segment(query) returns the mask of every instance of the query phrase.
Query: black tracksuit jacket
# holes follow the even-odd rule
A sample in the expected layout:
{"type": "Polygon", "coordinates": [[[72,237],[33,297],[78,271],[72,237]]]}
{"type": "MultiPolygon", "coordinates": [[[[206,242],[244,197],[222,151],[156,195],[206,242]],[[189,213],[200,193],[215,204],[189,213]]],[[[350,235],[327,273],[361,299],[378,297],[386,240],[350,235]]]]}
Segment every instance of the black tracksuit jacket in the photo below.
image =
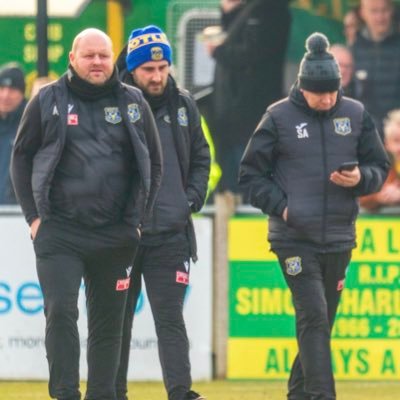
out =
{"type": "Polygon", "coordinates": [[[269,233],[268,237],[273,249],[297,245],[307,245],[321,251],[342,251],[355,247],[355,222],[358,212],[357,197],[380,190],[388,172],[389,160],[371,118],[360,102],[339,95],[336,105],[328,112],[317,112],[309,108],[301,92],[295,85],[292,89],[289,97],[270,106],[248,144],[241,163],[240,174],[240,183],[246,187],[252,205],[269,215],[269,233]],[[330,174],[339,167],[342,162],[358,160],[361,173],[361,181],[355,187],[347,188],[336,185],[329,180],[330,174]],[[288,209],[288,218],[286,223],[281,216],[286,206],[288,209]]]}
{"type": "MultiPolygon", "coordinates": [[[[205,201],[210,169],[210,151],[201,126],[200,115],[196,105],[195,101],[188,91],[176,87],[175,81],[170,75],[168,83],[170,93],[170,97],[167,106],[170,115],[178,116],[175,118],[170,118],[170,122],[175,148],[178,158],[182,185],[190,208],[190,212],[194,213],[200,211],[205,201]]],[[[197,260],[197,247],[192,219],[189,212],[187,224],[189,237],[191,258],[195,261],[197,260]]],[[[125,68],[124,49],[119,58],[120,77],[122,81],[133,86],[134,83],[130,74],[125,68]]],[[[179,221],[181,217],[181,212],[177,212],[176,208],[171,207],[169,221],[179,221]]],[[[154,226],[154,218],[151,222],[153,226],[146,232],[151,233],[158,233],[160,226],[164,225],[166,221],[161,221],[159,226],[154,226]]],[[[170,189],[175,191],[180,185],[170,189]]],[[[164,171],[164,173],[171,173],[171,171],[164,171]]],[[[157,196],[163,194],[159,192],[157,196]]]]}
{"type": "MultiPolygon", "coordinates": [[[[51,216],[51,206],[49,197],[55,170],[62,154],[66,137],[68,104],[66,74],[57,81],[45,87],[29,103],[23,115],[14,145],[11,166],[11,174],[16,194],[26,219],[29,224],[38,217],[44,221],[51,216]]],[[[123,220],[136,228],[140,226],[146,214],[150,212],[161,180],[162,170],[162,161],[161,150],[158,133],[150,108],[139,90],[119,82],[116,92],[118,106],[121,112],[135,155],[139,177],[133,181],[123,220]]]]}

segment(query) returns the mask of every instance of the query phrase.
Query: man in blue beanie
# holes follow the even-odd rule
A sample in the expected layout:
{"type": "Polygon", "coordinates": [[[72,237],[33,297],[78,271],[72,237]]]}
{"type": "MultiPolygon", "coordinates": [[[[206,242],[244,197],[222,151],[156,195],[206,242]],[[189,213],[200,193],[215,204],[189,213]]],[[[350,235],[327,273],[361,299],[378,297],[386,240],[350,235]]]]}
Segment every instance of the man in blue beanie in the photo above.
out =
{"type": "Polygon", "coordinates": [[[153,25],[133,30],[126,47],[117,61],[121,79],[126,83],[141,89],[153,112],[160,135],[163,154],[163,177],[154,208],[153,215],[144,222],[140,247],[133,268],[133,284],[130,289],[127,311],[125,318],[123,343],[120,367],[117,380],[117,400],[127,400],[127,375],[133,314],[141,287],[141,275],[143,276],[155,323],[164,382],[168,395],[168,400],[200,400],[205,398],[192,390],[189,355],[189,344],[183,316],[183,306],[186,289],[189,283],[190,259],[197,261],[195,234],[191,214],[200,210],[205,200],[210,166],[210,152],[201,127],[200,116],[195,103],[189,93],[178,88],[175,81],[170,74],[172,55],[171,47],[166,36],[159,27],[153,25]]]}

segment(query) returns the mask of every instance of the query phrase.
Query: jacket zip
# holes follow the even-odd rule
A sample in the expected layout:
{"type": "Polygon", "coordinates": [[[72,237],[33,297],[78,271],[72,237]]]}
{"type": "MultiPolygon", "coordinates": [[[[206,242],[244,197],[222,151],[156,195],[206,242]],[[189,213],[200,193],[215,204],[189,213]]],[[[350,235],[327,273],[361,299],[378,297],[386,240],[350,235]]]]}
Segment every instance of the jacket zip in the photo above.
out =
{"type": "Polygon", "coordinates": [[[326,140],[324,126],[323,121],[323,117],[320,116],[318,119],[319,125],[320,125],[321,139],[323,170],[323,203],[322,208],[323,206],[322,215],[322,242],[324,246],[326,243],[326,226],[327,220],[326,222],[327,210],[327,200],[328,180],[326,179],[327,175],[327,165],[326,144],[326,140]]]}
{"type": "MultiPolygon", "coordinates": [[[[45,197],[49,199],[50,190],[50,186],[53,180],[56,168],[62,156],[62,152],[64,148],[66,137],[66,125],[64,125],[66,122],[66,116],[64,117],[63,109],[61,107],[61,101],[60,94],[57,88],[53,87],[52,89],[54,98],[54,102],[55,106],[60,114],[59,113],[58,121],[54,124],[61,126],[61,133],[59,137],[57,153],[53,160],[53,163],[51,167],[45,183],[46,192],[45,197]]],[[[48,215],[43,215],[43,222],[47,219],[48,215]]],[[[45,205],[50,209],[50,204],[45,205]]],[[[39,105],[42,106],[42,104],[39,105]]]]}

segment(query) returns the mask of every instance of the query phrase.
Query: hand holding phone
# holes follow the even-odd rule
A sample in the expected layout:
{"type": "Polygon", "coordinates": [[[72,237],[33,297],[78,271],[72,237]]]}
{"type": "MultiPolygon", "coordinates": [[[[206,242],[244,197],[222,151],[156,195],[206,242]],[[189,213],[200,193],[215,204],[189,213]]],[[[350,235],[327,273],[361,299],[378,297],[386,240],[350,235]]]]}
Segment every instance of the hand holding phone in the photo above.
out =
{"type": "Polygon", "coordinates": [[[330,181],[339,186],[346,187],[354,187],[360,182],[361,178],[361,172],[359,168],[357,168],[359,162],[355,161],[351,161],[349,162],[345,162],[340,165],[337,169],[330,174],[330,181]]]}
{"type": "Polygon", "coordinates": [[[339,171],[337,172],[347,171],[351,171],[355,169],[358,165],[359,164],[358,161],[348,161],[350,162],[345,162],[340,165],[337,170],[339,171]]]}

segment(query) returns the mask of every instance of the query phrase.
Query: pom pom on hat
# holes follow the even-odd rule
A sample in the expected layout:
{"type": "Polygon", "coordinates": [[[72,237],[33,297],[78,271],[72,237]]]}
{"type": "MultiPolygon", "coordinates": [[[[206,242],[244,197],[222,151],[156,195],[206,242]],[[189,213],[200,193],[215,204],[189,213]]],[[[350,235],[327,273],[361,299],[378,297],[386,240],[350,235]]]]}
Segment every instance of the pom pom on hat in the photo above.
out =
{"type": "Polygon", "coordinates": [[[306,41],[306,48],[309,53],[319,54],[320,53],[324,53],[329,49],[330,45],[329,41],[326,36],[320,33],[316,32],[309,36],[306,41]]]}
{"type": "Polygon", "coordinates": [[[298,79],[300,88],[313,92],[321,93],[328,92],[333,92],[338,90],[340,86],[341,75],[339,67],[335,59],[332,54],[328,52],[330,44],[326,36],[321,33],[316,32],[309,36],[306,41],[306,47],[307,51],[304,56],[300,64],[298,79]]]}
{"type": "Polygon", "coordinates": [[[150,25],[143,28],[133,30],[129,37],[127,51],[126,62],[128,71],[132,71],[141,65],[149,61],[157,61],[166,60],[171,66],[172,58],[172,49],[165,33],[158,27],[154,25],[150,25]]]}

